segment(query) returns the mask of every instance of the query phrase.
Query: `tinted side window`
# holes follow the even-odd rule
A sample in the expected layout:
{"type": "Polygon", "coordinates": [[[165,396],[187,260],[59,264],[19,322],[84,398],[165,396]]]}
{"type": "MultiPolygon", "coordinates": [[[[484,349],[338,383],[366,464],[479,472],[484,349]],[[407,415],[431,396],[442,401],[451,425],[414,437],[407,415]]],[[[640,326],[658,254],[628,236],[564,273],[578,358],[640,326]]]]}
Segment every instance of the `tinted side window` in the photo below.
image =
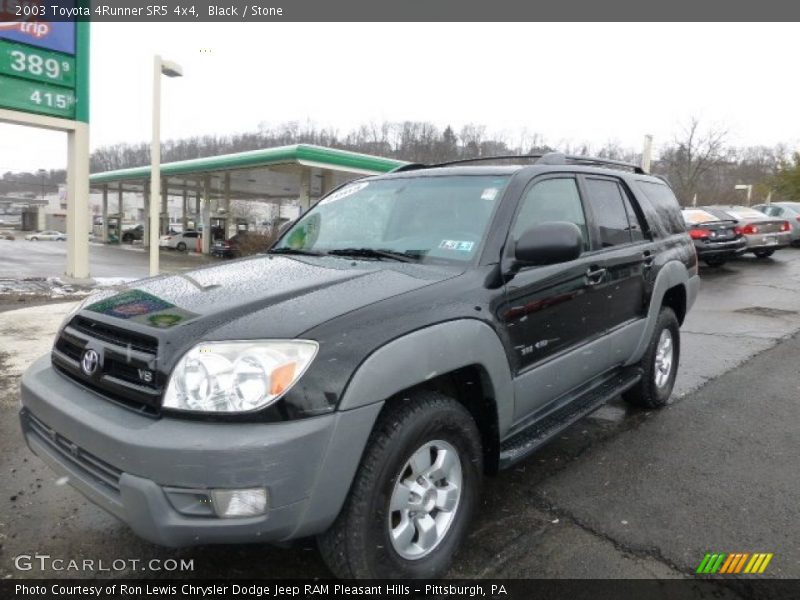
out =
{"type": "Polygon", "coordinates": [[[599,230],[601,247],[605,248],[618,245],[630,243],[632,239],[628,217],[622,193],[618,184],[611,180],[586,178],[586,185],[588,196],[588,202],[591,207],[595,222],[599,230]]]}
{"type": "Polygon", "coordinates": [[[684,233],[686,229],[681,215],[678,201],[669,186],[665,184],[648,181],[642,181],[637,181],[640,190],[642,191],[656,213],[663,226],[669,234],[684,233]]]}
{"type": "Polygon", "coordinates": [[[621,191],[628,219],[629,227],[631,233],[632,241],[635,242],[640,241],[644,239],[644,229],[637,213],[632,204],[629,194],[624,188],[620,186],[621,191]]]}
{"type": "Polygon", "coordinates": [[[533,226],[547,222],[564,221],[576,224],[583,234],[584,246],[588,249],[588,233],[583,208],[575,178],[554,178],[537,182],[527,191],[522,201],[521,207],[512,229],[512,236],[514,240],[518,239],[524,231],[533,226]]]}

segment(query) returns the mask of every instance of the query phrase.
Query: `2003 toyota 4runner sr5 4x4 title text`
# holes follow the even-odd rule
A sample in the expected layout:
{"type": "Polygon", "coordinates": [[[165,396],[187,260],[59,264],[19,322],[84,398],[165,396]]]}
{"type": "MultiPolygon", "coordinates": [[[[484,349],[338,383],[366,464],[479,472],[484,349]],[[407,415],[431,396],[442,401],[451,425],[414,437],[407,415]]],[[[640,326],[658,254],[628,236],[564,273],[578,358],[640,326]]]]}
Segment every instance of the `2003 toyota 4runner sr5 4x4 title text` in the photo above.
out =
{"type": "Polygon", "coordinates": [[[87,497],[128,524],[138,535],[162,545],[281,541],[315,535],[327,565],[340,577],[436,577],[444,572],[465,536],[480,498],[481,478],[520,461],[567,426],[617,395],[646,408],[664,405],[671,394],[679,358],[679,328],[698,291],[697,259],[670,186],[632,166],[549,153],[528,166],[409,165],[389,174],[360,179],[330,193],[288,228],[268,253],[183,274],[153,278],[91,298],[64,321],[50,355],[35,362],[23,377],[21,423],[29,447],[87,497]]]}

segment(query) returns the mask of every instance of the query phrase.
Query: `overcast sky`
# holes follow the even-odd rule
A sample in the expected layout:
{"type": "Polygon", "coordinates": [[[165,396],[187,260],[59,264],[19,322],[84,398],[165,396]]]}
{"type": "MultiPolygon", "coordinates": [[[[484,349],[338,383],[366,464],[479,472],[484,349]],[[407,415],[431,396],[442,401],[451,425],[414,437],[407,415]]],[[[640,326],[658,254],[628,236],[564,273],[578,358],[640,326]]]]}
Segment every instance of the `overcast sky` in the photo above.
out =
{"type": "MultiPolygon", "coordinates": [[[[654,133],[656,146],[669,140],[690,116],[729,128],[733,144],[797,144],[800,82],[794,70],[798,24],[297,24],[170,24],[160,25],[101,23],[92,25],[91,147],[121,142],[137,142],[149,140],[152,55],[157,52],[183,65],[185,77],[163,82],[163,139],[210,133],[229,133],[256,130],[259,124],[309,120],[344,132],[366,121],[424,120],[457,129],[469,122],[486,125],[488,132],[505,132],[513,139],[522,129],[543,134],[548,143],[588,141],[598,145],[612,140],[638,149],[645,133],[654,133]]],[[[64,167],[66,159],[65,135],[0,124],[0,171],[64,167]]]]}

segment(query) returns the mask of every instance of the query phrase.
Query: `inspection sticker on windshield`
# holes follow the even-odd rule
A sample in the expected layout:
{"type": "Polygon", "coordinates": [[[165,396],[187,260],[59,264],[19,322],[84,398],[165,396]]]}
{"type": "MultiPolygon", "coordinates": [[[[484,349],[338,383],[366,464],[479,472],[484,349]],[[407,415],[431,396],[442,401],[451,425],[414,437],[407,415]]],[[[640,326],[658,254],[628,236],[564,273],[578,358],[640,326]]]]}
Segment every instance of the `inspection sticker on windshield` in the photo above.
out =
{"type": "Polygon", "coordinates": [[[493,201],[496,197],[499,190],[493,187],[484,189],[481,195],[481,200],[493,201]]]}
{"type": "Polygon", "coordinates": [[[466,252],[471,252],[474,246],[474,242],[470,241],[444,240],[440,243],[439,248],[442,249],[466,252]]]}
{"type": "Polygon", "coordinates": [[[320,201],[318,205],[324,205],[345,198],[362,190],[368,186],[369,182],[362,182],[347,186],[331,194],[320,201]]]}

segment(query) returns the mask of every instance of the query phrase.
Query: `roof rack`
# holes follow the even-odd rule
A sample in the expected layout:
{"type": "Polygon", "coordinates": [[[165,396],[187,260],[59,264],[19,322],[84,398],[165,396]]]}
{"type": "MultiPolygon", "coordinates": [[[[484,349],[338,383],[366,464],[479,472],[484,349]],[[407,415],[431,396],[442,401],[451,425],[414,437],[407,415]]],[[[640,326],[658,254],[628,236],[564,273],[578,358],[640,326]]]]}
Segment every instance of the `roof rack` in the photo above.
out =
{"type": "Polygon", "coordinates": [[[635,164],[617,160],[594,157],[574,155],[569,155],[557,152],[517,155],[497,155],[453,160],[429,165],[414,163],[403,165],[391,171],[392,173],[429,168],[435,168],[477,162],[484,162],[502,160],[513,160],[536,159],[534,164],[543,165],[562,165],[569,164],[586,165],[607,166],[618,168],[630,169],[637,174],[646,174],[642,168],[635,164]]]}

